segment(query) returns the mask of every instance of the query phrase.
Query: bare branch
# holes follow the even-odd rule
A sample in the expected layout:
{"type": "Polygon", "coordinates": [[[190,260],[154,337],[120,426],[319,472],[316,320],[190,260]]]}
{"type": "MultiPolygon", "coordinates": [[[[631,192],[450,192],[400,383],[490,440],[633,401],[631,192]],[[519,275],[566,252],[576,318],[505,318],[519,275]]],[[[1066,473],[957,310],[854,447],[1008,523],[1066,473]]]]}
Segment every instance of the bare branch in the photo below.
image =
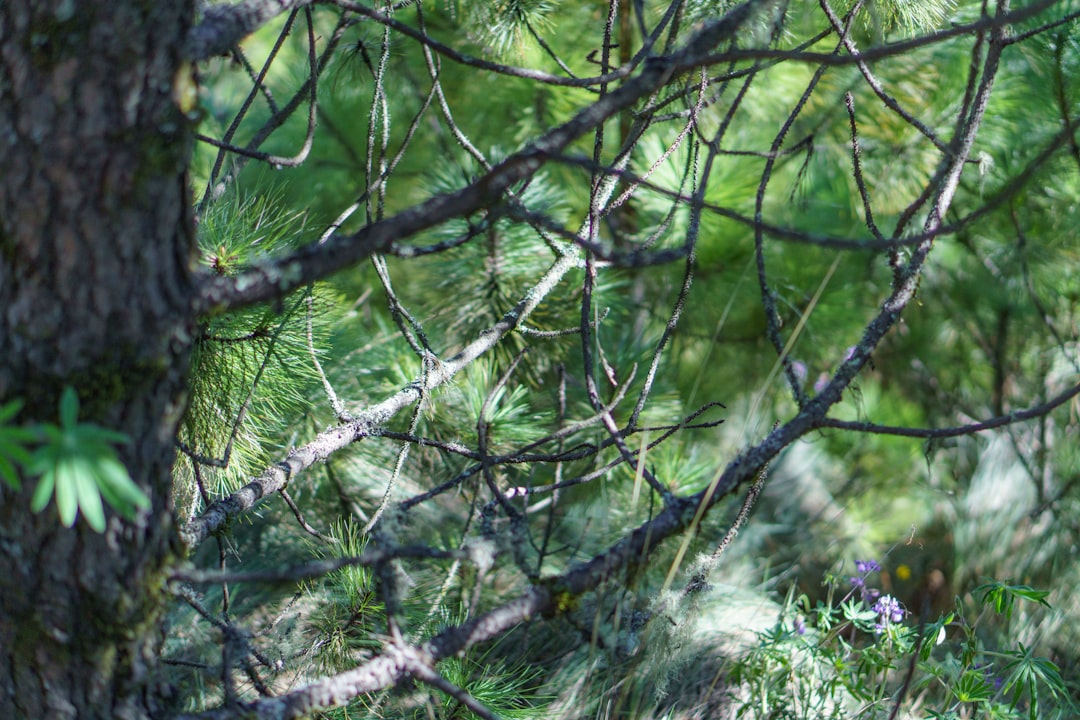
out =
{"type": "Polygon", "coordinates": [[[1080,394],[1080,385],[1076,385],[1046,402],[1027,409],[1012,412],[982,421],[959,426],[944,428],[921,428],[880,425],[868,422],[846,421],[826,418],[820,422],[818,426],[865,433],[931,439],[938,439],[965,436],[1042,417],[1080,394]]]}
{"type": "Polygon", "coordinates": [[[224,583],[293,583],[325,576],[343,568],[359,566],[373,566],[395,558],[420,558],[466,560],[469,556],[463,551],[448,551],[417,545],[396,547],[392,550],[368,550],[361,555],[308,562],[294,567],[262,571],[205,571],[189,568],[176,569],[170,576],[170,581],[196,585],[224,583]]]}
{"type": "Polygon", "coordinates": [[[342,0],[333,0],[335,4],[342,8],[366,17],[415,40],[453,61],[461,64],[495,73],[518,77],[552,85],[574,87],[588,87],[625,78],[633,71],[633,66],[624,67],[595,77],[583,78],[563,77],[528,68],[509,66],[470,56],[460,52],[449,46],[436,40],[425,33],[366,6],[342,0]]]}

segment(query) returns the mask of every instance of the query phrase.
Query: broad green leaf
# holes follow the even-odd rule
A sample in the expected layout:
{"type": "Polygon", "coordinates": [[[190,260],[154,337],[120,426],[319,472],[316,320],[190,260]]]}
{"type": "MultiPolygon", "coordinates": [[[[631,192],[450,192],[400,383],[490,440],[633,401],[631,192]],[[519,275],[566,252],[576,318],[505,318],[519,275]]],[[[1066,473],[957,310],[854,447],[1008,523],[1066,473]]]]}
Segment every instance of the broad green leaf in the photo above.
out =
{"type": "Polygon", "coordinates": [[[79,509],[87,523],[94,531],[100,533],[104,532],[106,524],[101,494],[97,492],[96,488],[91,487],[88,491],[84,485],[80,483],[79,488],[80,493],[79,500],[79,509]]]}
{"type": "Polygon", "coordinates": [[[56,425],[48,424],[44,424],[40,428],[46,447],[50,444],[60,446],[68,435],[56,425]]]}
{"type": "Polygon", "coordinates": [[[95,468],[99,491],[106,501],[127,519],[133,519],[135,508],[150,508],[150,501],[148,497],[131,479],[126,468],[116,458],[101,458],[95,468]]]}
{"type": "Polygon", "coordinates": [[[1020,649],[1006,653],[1014,658],[1006,665],[1005,670],[1008,674],[1004,687],[1006,694],[1012,689],[1011,707],[1016,708],[1026,691],[1029,701],[1030,717],[1035,718],[1038,714],[1038,690],[1041,686],[1053,697],[1058,698],[1067,695],[1067,689],[1058,667],[1050,660],[1035,656],[1030,649],[1022,643],[1018,643],[1020,649]]]}
{"type": "Polygon", "coordinates": [[[78,469],[75,475],[75,479],[78,492],[79,508],[90,527],[99,533],[104,531],[106,526],[102,502],[102,495],[99,489],[91,464],[85,463],[76,466],[78,469]]]}
{"type": "Polygon", "coordinates": [[[47,506],[50,497],[55,496],[59,517],[64,525],[70,527],[81,510],[89,526],[99,533],[106,527],[102,498],[128,519],[133,518],[135,507],[149,507],[149,499],[131,480],[127,470],[118,459],[113,445],[130,441],[126,435],[91,423],[78,423],[78,396],[71,387],[64,389],[60,404],[60,426],[48,424],[40,428],[44,441],[28,459],[26,465],[29,472],[41,476],[30,506],[36,512],[47,506]]]}
{"type": "Polygon", "coordinates": [[[1044,599],[1049,595],[1049,592],[1036,590],[1026,585],[1013,585],[995,581],[986,583],[976,588],[973,593],[983,593],[981,601],[984,605],[992,606],[997,614],[1004,614],[1006,618],[1010,618],[1017,598],[1039,603],[1048,608],[1052,606],[1044,599]]]}
{"type": "Polygon", "coordinates": [[[60,405],[60,424],[62,428],[66,429],[74,427],[77,422],[79,403],[78,397],[76,392],[72,387],[68,386],[64,390],[61,396],[60,405]]]}
{"type": "Polygon", "coordinates": [[[126,434],[105,428],[92,424],[87,423],[78,425],[70,430],[73,436],[77,439],[78,443],[83,445],[100,444],[126,444],[130,439],[126,434]]]}
{"type": "Polygon", "coordinates": [[[114,455],[112,456],[98,458],[95,469],[100,485],[115,489],[123,494],[124,488],[130,488],[133,492],[129,498],[134,504],[148,504],[148,500],[130,478],[127,469],[114,455]]]}
{"type": "Polygon", "coordinates": [[[55,468],[49,468],[41,475],[34,493],[32,497],[30,507],[33,512],[39,512],[45,508],[53,494],[55,482],[55,468]]]}
{"type": "Polygon", "coordinates": [[[75,470],[71,466],[71,461],[65,458],[57,462],[55,496],[61,523],[66,527],[71,527],[74,523],[78,507],[78,494],[75,476],[75,470]]]}
{"type": "Polygon", "coordinates": [[[845,619],[855,623],[864,629],[873,623],[877,616],[877,613],[867,607],[860,601],[853,598],[841,604],[841,608],[845,619]]]}
{"type": "Polygon", "coordinates": [[[965,703],[984,702],[993,697],[995,690],[987,681],[985,677],[981,672],[970,670],[962,675],[952,690],[957,700],[965,703]]]}
{"type": "Polygon", "coordinates": [[[30,461],[31,455],[25,446],[38,438],[32,431],[17,427],[0,428],[0,454],[9,458],[25,466],[30,461]]]}

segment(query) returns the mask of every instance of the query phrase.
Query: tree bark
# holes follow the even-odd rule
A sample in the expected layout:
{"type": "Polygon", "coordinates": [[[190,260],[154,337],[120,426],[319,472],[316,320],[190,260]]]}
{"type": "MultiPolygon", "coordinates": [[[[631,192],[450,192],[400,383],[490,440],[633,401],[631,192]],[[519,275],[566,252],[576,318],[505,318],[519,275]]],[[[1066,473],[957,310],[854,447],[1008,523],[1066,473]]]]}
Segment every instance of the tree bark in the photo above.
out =
{"type": "Polygon", "coordinates": [[[177,546],[170,505],[170,473],[176,425],[182,413],[192,323],[193,223],[185,177],[192,133],[173,96],[184,79],[180,52],[194,13],[192,0],[87,2],[72,0],[2,0],[0,8],[0,302],[0,403],[19,397],[25,402],[19,421],[56,422],[58,398],[65,385],[75,387],[81,399],[80,417],[128,434],[132,440],[120,453],[134,480],[151,497],[153,507],[131,523],[110,515],[106,533],[97,535],[80,519],[72,529],[61,527],[53,504],[36,516],[28,509],[34,481],[26,480],[20,493],[0,485],[0,718],[144,718],[163,714],[168,693],[157,681],[164,571],[177,546]]]}

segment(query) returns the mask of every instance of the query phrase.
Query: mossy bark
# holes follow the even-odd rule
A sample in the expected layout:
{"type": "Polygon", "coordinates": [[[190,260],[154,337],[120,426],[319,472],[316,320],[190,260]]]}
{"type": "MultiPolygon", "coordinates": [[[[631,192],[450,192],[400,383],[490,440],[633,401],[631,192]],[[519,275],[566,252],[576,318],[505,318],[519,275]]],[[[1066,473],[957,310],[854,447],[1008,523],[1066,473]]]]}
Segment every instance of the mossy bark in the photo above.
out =
{"type": "Polygon", "coordinates": [[[24,482],[21,492],[0,488],[0,718],[144,718],[162,714],[168,691],[156,681],[164,572],[177,544],[170,504],[170,471],[175,427],[182,412],[191,327],[193,224],[185,178],[192,134],[172,96],[183,42],[193,16],[193,2],[36,0],[3,0],[0,7],[0,321],[0,403],[18,397],[25,401],[20,421],[56,422],[58,396],[66,385],[78,390],[83,418],[128,434],[132,440],[120,453],[133,478],[152,499],[152,508],[132,523],[111,516],[105,534],[94,533],[81,520],[71,529],[60,526],[53,506],[35,516],[28,508],[34,481],[24,482]]]}

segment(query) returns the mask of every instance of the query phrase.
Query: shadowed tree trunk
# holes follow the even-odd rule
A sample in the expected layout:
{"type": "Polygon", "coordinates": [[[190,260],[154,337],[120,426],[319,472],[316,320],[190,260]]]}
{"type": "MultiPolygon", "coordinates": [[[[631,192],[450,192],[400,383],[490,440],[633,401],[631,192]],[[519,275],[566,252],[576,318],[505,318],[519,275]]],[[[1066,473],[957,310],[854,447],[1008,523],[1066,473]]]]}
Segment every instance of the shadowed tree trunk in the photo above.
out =
{"type": "Polygon", "coordinates": [[[192,18],[191,1],[121,0],[109,3],[66,0],[4,0],[0,5],[0,359],[0,402],[23,397],[22,421],[56,421],[58,397],[66,385],[79,391],[82,418],[128,434],[132,440],[120,453],[135,482],[152,498],[152,509],[130,524],[112,516],[105,534],[94,533],[80,519],[71,530],[60,525],[54,505],[35,515],[28,508],[34,482],[24,482],[22,492],[0,489],[0,718],[139,718],[160,714],[166,691],[155,681],[163,591],[162,570],[175,548],[169,488],[175,426],[182,412],[192,317],[190,310],[193,230],[185,177],[191,133],[173,99],[183,40],[192,18]]]}

